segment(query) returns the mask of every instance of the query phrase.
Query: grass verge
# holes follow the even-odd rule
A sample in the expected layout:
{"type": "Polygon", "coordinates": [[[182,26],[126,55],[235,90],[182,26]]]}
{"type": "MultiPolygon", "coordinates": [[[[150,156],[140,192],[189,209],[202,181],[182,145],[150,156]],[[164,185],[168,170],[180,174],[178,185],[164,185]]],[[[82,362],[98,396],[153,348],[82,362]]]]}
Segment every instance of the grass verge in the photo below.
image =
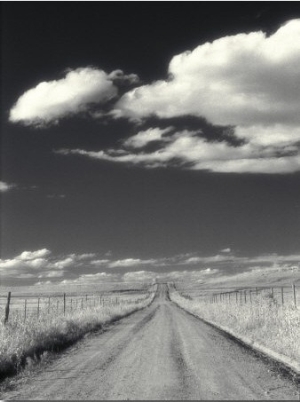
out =
{"type": "Polygon", "coordinates": [[[151,304],[155,296],[155,292],[151,292],[144,298],[132,303],[120,304],[102,307],[95,307],[82,310],[75,310],[64,315],[48,314],[41,315],[38,319],[32,317],[23,322],[17,319],[12,319],[6,324],[0,322],[0,382],[9,376],[16,374],[28,364],[32,364],[32,361],[39,361],[43,354],[50,352],[58,352],[73,344],[89,332],[99,330],[105,325],[113,322],[151,304]]]}
{"type": "Polygon", "coordinates": [[[300,311],[297,307],[290,305],[278,305],[269,295],[252,303],[244,304],[221,302],[211,303],[204,300],[192,299],[181,296],[176,290],[170,290],[170,299],[184,309],[208,322],[224,329],[229,329],[229,332],[238,338],[246,339],[250,345],[258,345],[274,354],[274,356],[281,356],[288,361],[295,362],[295,366],[300,360],[300,311]]]}

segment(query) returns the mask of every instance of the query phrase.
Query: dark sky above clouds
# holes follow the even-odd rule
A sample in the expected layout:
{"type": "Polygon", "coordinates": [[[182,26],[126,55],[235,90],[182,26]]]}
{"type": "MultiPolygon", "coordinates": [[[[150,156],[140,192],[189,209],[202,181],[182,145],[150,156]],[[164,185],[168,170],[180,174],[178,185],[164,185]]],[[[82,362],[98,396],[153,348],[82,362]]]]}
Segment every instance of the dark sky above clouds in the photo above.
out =
{"type": "Polygon", "coordinates": [[[47,281],[76,280],[149,279],[153,274],[181,271],[202,275],[243,271],[252,267],[278,263],[299,264],[300,246],[300,91],[300,6],[295,2],[65,2],[4,3],[2,7],[2,80],[1,181],[1,249],[0,272],[2,283],[21,284],[47,281]]]}

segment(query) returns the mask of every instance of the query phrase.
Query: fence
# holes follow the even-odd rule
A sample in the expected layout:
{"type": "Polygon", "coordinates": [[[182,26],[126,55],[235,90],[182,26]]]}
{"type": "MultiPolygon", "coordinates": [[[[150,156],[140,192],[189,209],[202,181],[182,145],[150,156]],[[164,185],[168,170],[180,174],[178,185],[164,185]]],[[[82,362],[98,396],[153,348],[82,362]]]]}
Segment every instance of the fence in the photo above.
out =
{"type": "Polygon", "coordinates": [[[201,299],[211,303],[227,303],[246,304],[268,299],[278,305],[287,305],[296,307],[300,305],[300,286],[293,283],[289,287],[288,285],[282,286],[272,286],[250,287],[245,287],[237,289],[205,289],[203,286],[201,289],[180,287],[180,283],[175,287],[183,297],[190,299],[201,299]]]}
{"type": "Polygon", "coordinates": [[[295,284],[291,284],[290,286],[282,286],[247,288],[239,289],[222,292],[214,293],[210,296],[210,303],[223,302],[245,304],[254,302],[256,300],[264,298],[268,298],[278,305],[291,304],[297,307],[297,303],[299,303],[299,285],[297,288],[295,284]]]}
{"type": "Polygon", "coordinates": [[[150,292],[140,292],[137,294],[133,294],[135,292],[115,294],[82,294],[70,293],[42,295],[16,294],[8,291],[8,295],[0,295],[0,310],[4,323],[7,322],[12,314],[19,319],[26,321],[26,319],[34,317],[38,318],[43,314],[48,314],[65,315],[73,311],[91,308],[113,306],[120,304],[138,303],[146,297],[150,292]]]}
{"type": "Polygon", "coordinates": [[[249,287],[237,288],[217,288],[193,287],[195,286],[187,287],[180,283],[176,283],[174,286],[182,296],[188,299],[201,299],[211,303],[231,303],[246,304],[268,299],[278,305],[287,305],[297,307],[300,305],[300,285],[293,283],[289,285],[279,286],[280,285],[272,286],[249,287]]]}

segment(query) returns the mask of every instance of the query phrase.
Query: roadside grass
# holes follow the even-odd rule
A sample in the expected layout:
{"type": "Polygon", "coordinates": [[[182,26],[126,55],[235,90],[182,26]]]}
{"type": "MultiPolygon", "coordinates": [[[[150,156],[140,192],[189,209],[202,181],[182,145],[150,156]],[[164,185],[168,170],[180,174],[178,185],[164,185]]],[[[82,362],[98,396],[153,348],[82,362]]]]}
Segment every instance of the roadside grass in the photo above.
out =
{"type": "Polygon", "coordinates": [[[18,315],[13,316],[6,324],[0,321],[0,381],[10,375],[16,374],[24,367],[34,361],[39,361],[41,357],[49,352],[57,352],[73,344],[89,332],[99,330],[105,325],[113,322],[151,304],[155,295],[155,290],[151,289],[144,297],[133,297],[131,301],[127,298],[126,303],[111,304],[106,306],[88,307],[85,309],[79,309],[59,314],[55,311],[48,313],[46,311],[41,313],[39,317],[33,316],[28,317],[25,322],[19,319],[18,315]]]}
{"type": "Polygon", "coordinates": [[[175,290],[170,290],[170,299],[186,310],[214,324],[221,325],[228,328],[238,336],[246,337],[252,341],[268,348],[275,352],[287,357],[299,363],[300,359],[300,309],[290,304],[280,305],[273,299],[271,293],[248,304],[240,304],[233,301],[229,302],[218,302],[212,303],[206,300],[199,299],[187,298],[181,295],[175,290]]]}

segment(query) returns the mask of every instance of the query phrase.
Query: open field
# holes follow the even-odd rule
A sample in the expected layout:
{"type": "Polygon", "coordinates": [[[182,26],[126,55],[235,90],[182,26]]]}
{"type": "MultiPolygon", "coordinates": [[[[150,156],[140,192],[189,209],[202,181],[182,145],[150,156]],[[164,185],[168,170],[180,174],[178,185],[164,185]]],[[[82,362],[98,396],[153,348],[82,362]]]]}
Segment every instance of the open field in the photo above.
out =
{"type": "Polygon", "coordinates": [[[10,373],[15,373],[31,359],[36,359],[45,352],[59,350],[81,338],[86,332],[103,328],[102,326],[129,314],[148,305],[152,300],[155,294],[156,286],[124,287],[122,292],[121,286],[109,287],[97,293],[94,288],[84,289],[79,292],[66,293],[62,294],[58,292],[54,293],[48,292],[44,294],[33,289],[27,289],[21,293],[12,292],[8,322],[4,323],[5,304],[6,298],[3,296],[0,311],[1,316],[0,331],[0,377],[10,373]]]}
{"type": "Polygon", "coordinates": [[[1,393],[1,398],[7,400],[29,399],[48,400],[58,399],[65,400],[193,400],[286,400],[298,400],[297,383],[292,376],[283,373],[278,366],[236,343],[224,334],[178,307],[169,300],[168,285],[159,284],[156,296],[150,306],[116,322],[104,333],[91,335],[31,376],[21,379],[12,390],[1,393]]]}

